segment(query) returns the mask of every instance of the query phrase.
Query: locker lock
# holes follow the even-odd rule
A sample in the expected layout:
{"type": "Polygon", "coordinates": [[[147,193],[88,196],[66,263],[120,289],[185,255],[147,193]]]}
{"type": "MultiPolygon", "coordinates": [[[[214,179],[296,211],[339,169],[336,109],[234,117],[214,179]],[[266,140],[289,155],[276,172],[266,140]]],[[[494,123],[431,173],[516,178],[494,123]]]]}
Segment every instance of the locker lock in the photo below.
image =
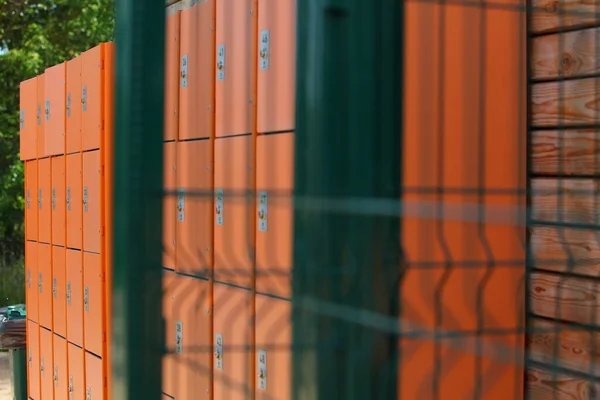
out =
{"type": "Polygon", "coordinates": [[[42,372],[42,376],[43,378],[44,366],[44,358],[42,355],[41,359],[40,368],[41,374],[42,372]]]}
{"type": "Polygon", "coordinates": [[[55,386],[58,387],[58,367],[56,364],[54,367],[54,372],[53,379],[55,383],[55,386]]]}
{"type": "Polygon", "coordinates": [[[224,69],[224,64],[222,60],[219,60],[217,64],[217,68],[220,72],[221,71],[224,69]]]}
{"type": "Polygon", "coordinates": [[[266,48],[264,48],[260,50],[260,58],[264,60],[266,60],[268,55],[268,52],[266,48]]]}
{"type": "Polygon", "coordinates": [[[69,398],[72,398],[73,396],[74,389],[73,382],[73,376],[69,376],[69,384],[68,388],[69,394],[69,398]]]}
{"type": "Polygon", "coordinates": [[[32,351],[30,348],[29,353],[28,359],[29,365],[30,369],[32,366],[32,351]]]}

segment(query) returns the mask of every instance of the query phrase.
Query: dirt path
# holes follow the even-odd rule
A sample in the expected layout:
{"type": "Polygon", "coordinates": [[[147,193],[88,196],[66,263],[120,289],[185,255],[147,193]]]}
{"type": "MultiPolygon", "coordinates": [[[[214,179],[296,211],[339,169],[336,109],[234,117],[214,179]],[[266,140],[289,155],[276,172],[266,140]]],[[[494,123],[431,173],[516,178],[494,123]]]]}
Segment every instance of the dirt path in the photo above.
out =
{"type": "Polygon", "coordinates": [[[8,353],[0,353],[0,400],[12,400],[12,390],[10,386],[10,374],[8,353]]]}

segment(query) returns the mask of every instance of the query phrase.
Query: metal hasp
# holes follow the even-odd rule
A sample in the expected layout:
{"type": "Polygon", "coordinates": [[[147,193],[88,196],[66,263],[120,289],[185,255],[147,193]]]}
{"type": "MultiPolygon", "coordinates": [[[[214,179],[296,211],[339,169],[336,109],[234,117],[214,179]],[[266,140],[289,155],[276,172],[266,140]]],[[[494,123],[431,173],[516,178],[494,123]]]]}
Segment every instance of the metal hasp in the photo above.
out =
{"type": "Polygon", "coordinates": [[[222,44],[218,46],[217,51],[217,62],[216,66],[217,74],[217,80],[222,82],[225,78],[225,46],[226,45],[222,44]]]}
{"type": "Polygon", "coordinates": [[[297,27],[297,130],[295,146],[293,305],[293,354],[293,398],[297,400],[330,399],[362,400],[367,399],[397,399],[399,296],[402,262],[400,229],[401,201],[403,60],[404,2],[395,0],[306,0],[298,2],[297,27]],[[374,207],[358,209],[347,202],[362,204],[388,202],[398,214],[380,215],[374,207]]]}
{"type": "Polygon", "coordinates": [[[161,371],[162,359],[165,349],[162,309],[163,156],[165,33],[164,3],[141,0],[116,0],[116,64],[114,94],[115,128],[113,146],[114,159],[108,161],[108,180],[113,182],[111,203],[113,208],[112,222],[112,234],[107,234],[106,238],[112,238],[112,262],[107,262],[107,267],[112,269],[112,310],[112,333],[111,344],[112,364],[109,370],[112,375],[112,391],[106,398],[128,400],[161,400],[162,375],[161,371]]]}

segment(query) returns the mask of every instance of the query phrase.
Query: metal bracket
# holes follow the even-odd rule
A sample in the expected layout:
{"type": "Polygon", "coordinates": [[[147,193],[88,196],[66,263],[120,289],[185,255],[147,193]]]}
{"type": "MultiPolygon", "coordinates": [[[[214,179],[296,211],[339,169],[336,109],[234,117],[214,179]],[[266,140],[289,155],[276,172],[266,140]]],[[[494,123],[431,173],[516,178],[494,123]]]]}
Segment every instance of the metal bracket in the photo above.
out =
{"type": "Polygon", "coordinates": [[[29,267],[27,270],[27,288],[30,289],[31,287],[31,270],[29,267]]]}
{"type": "Polygon", "coordinates": [[[178,200],[177,204],[178,216],[178,221],[180,222],[184,222],[185,206],[185,193],[184,189],[179,189],[178,192],[178,200]]]}
{"type": "Polygon", "coordinates": [[[263,350],[259,350],[257,354],[257,358],[258,382],[258,388],[262,390],[267,390],[267,353],[263,350]]]}
{"type": "Polygon", "coordinates": [[[181,67],[181,73],[180,71],[181,79],[181,88],[187,88],[188,84],[188,55],[186,54],[182,56],[181,67]]]}
{"type": "Polygon", "coordinates": [[[264,232],[268,230],[268,200],[266,191],[260,191],[258,194],[258,230],[264,232]]]}
{"type": "Polygon", "coordinates": [[[39,188],[38,193],[38,206],[40,210],[42,209],[43,193],[43,192],[42,188],[39,188]]]}
{"type": "Polygon", "coordinates": [[[216,216],[216,221],[217,225],[223,225],[224,223],[224,194],[222,189],[217,189],[216,192],[216,206],[215,210],[216,216]]]}
{"type": "Polygon", "coordinates": [[[41,108],[41,104],[37,104],[37,125],[41,125],[41,108]]]}
{"type": "Polygon", "coordinates": [[[264,30],[260,33],[259,56],[260,70],[265,70],[269,69],[270,64],[269,60],[270,52],[270,30],[264,30]]]}
{"type": "Polygon", "coordinates": [[[85,286],[84,291],[84,308],[87,313],[89,310],[89,287],[87,286],[85,286]]]}
{"type": "Polygon", "coordinates": [[[71,210],[71,191],[70,187],[67,187],[66,192],[66,197],[65,199],[67,212],[71,210]]]}
{"type": "Polygon", "coordinates": [[[26,208],[29,209],[30,209],[30,189],[27,189],[26,192],[26,208]]]}
{"type": "Polygon", "coordinates": [[[69,92],[66,97],[66,109],[67,117],[70,117],[71,115],[71,93],[69,92]]]}
{"type": "Polygon", "coordinates": [[[57,285],[57,280],[55,276],[53,276],[53,284],[52,286],[53,298],[56,299],[57,285]]]}
{"type": "Polygon", "coordinates": [[[55,365],[54,368],[54,373],[53,377],[55,384],[56,387],[58,387],[58,365],[55,365]]]}
{"type": "Polygon", "coordinates": [[[20,129],[23,130],[25,126],[25,111],[26,110],[22,109],[20,111],[20,129]]]}
{"type": "Polygon", "coordinates": [[[50,119],[50,99],[46,99],[45,104],[45,117],[46,121],[49,121],[50,119]]]}
{"type": "Polygon", "coordinates": [[[217,63],[216,67],[217,71],[217,80],[222,82],[225,78],[225,44],[222,44],[218,46],[217,53],[217,63]]]}
{"type": "Polygon", "coordinates": [[[223,368],[223,335],[219,333],[218,332],[215,336],[215,341],[216,345],[215,352],[215,365],[218,370],[222,370],[223,368]]]}
{"type": "Polygon", "coordinates": [[[183,352],[183,325],[182,321],[176,321],[176,329],[175,346],[175,350],[177,354],[182,354],[183,352]]]}
{"type": "Polygon", "coordinates": [[[83,202],[84,212],[88,212],[88,188],[86,187],[84,187],[83,194],[83,202]]]}
{"type": "Polygon", "coordinates": [[[82,97],[81,101],[82,105],[82,109],[85,113],[87,110],[87,86],[83,86],[82,89],[82,97]]]}
{"type": "Polygon", "coordinates": [[[32,366],[32,350],[33,349],[29,348],[29,353],[28,357],[29,367],[31,370],[32,366]]]}
{"type": "Polygon", "coordinates": [[[38,283],[39,293],[41,294],[43,291],[43,279],[42,272],[39,272],[38,277],[38,283]]]}
{"type": "Polygon", "coordinates": [[[91,400],[92,398],[92,392],[90,387],[87,387],[86,390],[86,400],[91,400]]]}
{"type": "Polygon", "coordinates": [[[56,189],[54,188],[52,188],[51,199],[52,206],[52,210],[56,210],[56,189]]]}
{"type": "Polygon", "coordinates": [[[70,306],[71,304],[71,283],[69,282],[67,282],[67,288],[66,293],[67,305],[70,306]]]}
{"type": "Polygon", "coordinates": [[[71,398],[72,400],[74,389],[73,380],[73,376],[69,376],[69,384],[68,388],[69,394],[69,398],[71,398]]]}

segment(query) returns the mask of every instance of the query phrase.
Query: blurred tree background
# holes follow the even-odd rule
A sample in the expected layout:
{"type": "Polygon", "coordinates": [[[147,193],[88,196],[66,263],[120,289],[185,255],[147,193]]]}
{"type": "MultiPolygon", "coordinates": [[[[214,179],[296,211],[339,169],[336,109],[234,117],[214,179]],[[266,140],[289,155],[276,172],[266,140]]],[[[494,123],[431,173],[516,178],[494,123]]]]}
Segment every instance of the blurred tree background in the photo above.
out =
{"type": "Polygon", "coordinates": [[[0,306],[24,302],[24,271],[23,164],[19,159],[19,83],[40,74],[47,68],[70,59],[104,41],[112,41],[114,34],[114,19],[113,0],[0,0],[0,306]]]}

